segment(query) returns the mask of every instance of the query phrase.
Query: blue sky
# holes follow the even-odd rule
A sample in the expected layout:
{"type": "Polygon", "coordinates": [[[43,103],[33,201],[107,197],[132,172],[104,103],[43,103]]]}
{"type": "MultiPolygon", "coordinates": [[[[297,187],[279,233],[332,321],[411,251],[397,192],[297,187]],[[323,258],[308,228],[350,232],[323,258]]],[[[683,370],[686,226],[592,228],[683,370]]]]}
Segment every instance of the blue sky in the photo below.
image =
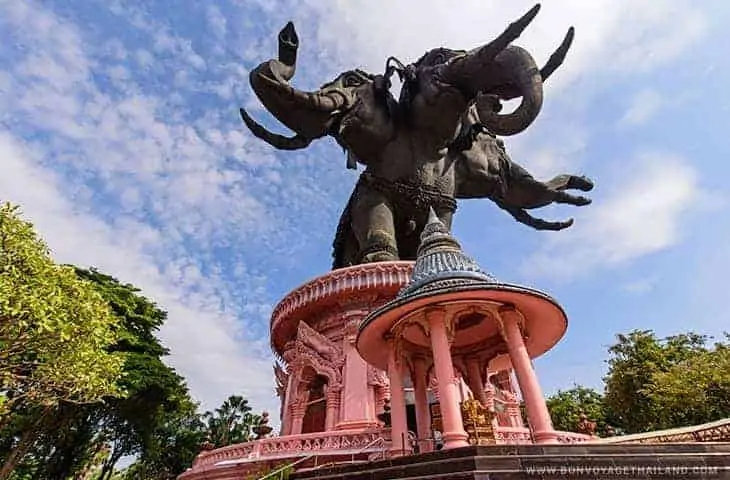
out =
{"type": "MultiPolygon", "coordinates": [[[[250,136],[238,119],[237,108],[244,105],[273,129],[284,130],[262,111],[248,85],[247,71],[276,52],[276,33],[290,19],[295,21],[302,41],[296,84],[304,89],[320,85],[345,68],[360,67],[379,73],[389,54],[411,61],[435,46],[471,48],[492,38],[533,4],[525,1],[465,0],[455,10],[453,2],[402,0],[396,6],[380,0],[174,2],[86,0],[82,1],[0,0],[0,199],[20,203],[61,261],[93,266],[139,286],[171,313],[161,337],[172,352],[169,361],[187,377],[193,393],[209,409],[231,393],[245,393],[258,408],[276,409],[267,334],[269,312],[286,291],[329,269],[332,238],[340,212],[356,178],[333,141],[323,140],[302,153],[278,153],[250,136]]],[[[453,229],[467,251],[501,279],[533,285],[554,295],[568,311],[570,326],[564,341],[535,363],[547,393],[580,383],[599,386],[607,348],[616,333],[647,327],[665,335],[691,329],[717,335],[730,324],[725,302],[730,261],[727,179],[730,174],[730,145],[725,136],[730,100],[723,92],[730,81],[730,65],[723,52],[730,11],[725,2],[668,0],[545,1],[540,15],[519,41],[543,63],[571,24],[577,36],[565,64],[547,83],[544,111],[530,131],[504,140],[513,158],[542,178],[565,172],[585,173],[595,179],[594,204],[580,209],[563,205],[540,213],[553,218],[576,217],[575,226],[560,233],[530,231],[485,200],[462,202],[453,229]]]]}

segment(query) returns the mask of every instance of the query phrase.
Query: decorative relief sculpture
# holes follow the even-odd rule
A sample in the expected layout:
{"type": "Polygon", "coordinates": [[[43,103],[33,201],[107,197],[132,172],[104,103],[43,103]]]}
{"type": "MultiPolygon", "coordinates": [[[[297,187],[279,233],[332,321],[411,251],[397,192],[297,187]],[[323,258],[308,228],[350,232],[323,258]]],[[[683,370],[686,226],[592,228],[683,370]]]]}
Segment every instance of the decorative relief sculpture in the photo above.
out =
{"type": "Polygon", "coordinates": [[[340,347],[325,336],[318,332],[303,321],[298,324],[297,336],[297,340],[301,342],[309,347],[334,365],[340,365],[343,361],[343,353],[340,347]]]}

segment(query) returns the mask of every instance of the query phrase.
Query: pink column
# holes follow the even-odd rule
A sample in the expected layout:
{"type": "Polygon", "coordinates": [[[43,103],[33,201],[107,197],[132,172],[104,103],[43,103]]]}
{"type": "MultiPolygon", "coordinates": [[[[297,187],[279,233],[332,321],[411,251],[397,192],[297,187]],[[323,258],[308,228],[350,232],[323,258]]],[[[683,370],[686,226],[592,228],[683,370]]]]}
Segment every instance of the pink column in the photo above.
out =
{"type": "Polygon", "coordinates": [[[464,429],[459,402],[459,387],[454,376],[454,369],[450,351],[450,340],[447,333],[443,311],[433,309],[426,312],[426,316],[430,329],[430,337],[434,360],[434,368],[438,382],[439,400],[441,410],[443,429],[442,436],[444,443],[444,449],[463,447],[468,446],[468,436],[464,429]]]}
{"type": "Polygon", "coordinates": [[[281,436],[291,434],[292,426],[292,414],[293,406],[296,400],[296,392],[299,386],[299,379],[300,375],[299,367],[297,366],[290,365],[290,373],[286,389],[285,400],[285,404],[283,407],[283,416],[281,428],[281,436]]]}
{"type": "Polygon", "coordinates": [[[408,443],[407,420],[406,411],[405,394],[403,384],[401,359],[396,357],[396,348],[391,344],[388,361],[388,374],[390,383],[391,399],[390,403],[391,409],[391,437],[392,435],[391,451],[394,456],[405,455],[408,443]]]}
{"type": "Polygon", "coordinates": [[[554,431],[550,415],[522,336],[519,325],[520,316],[513,307],[502,307],[500,311],[501,317],[501,332],[507,344],[511,360],[526,408],[528,418],[536,443],[557,443],[557,436],[554,431]]]}
{"type": "Polygon", "coordinates": [[[291,418],[292,420],[290,432],[291,435],[298,435],[302,433],[303,424],[303,420],[306,410],[306,403],[301,400],[296,400],[292,405],[292,411],[291,418]]]}
{"type": "Polygon", "coordinates": [[[471,389],[475,399],[479,400],[482,405],[486,408],[489,408],[489,404],[484,386],[484,383],[478,358],[470,357],[465,360],[469,384],[468,385],[470,389],[471,389]]]}
{"type": "Polygon", "coordinates": [[[343,371],[343,391],[342,395],[340,421],[337,425],[337,429],[371,428],[377,425],[376,419],[372,414],[372,409],[369,401],[370,397],[369,391],[371,387],[367,381],[368,366],[356,350],[355,344],[358,324],[363,314],[352,315],[347,321],[346,333],[343,343],[343,351],[345,358],[345,363],[343,371]]]}
{"type": "Polygon", "coordinates": [[[333,431],[339,420],[340,394],[341,393],[340,389],[334,388],[328,388],[326,396],[326,412],[325,431],[333,431]]]}
{"type": "Polygon", "coordinates": [[[428,384],[426,358],[418,356],[413,359],[414,375],[413,381],[414,389],[416,418],[417,424],[419,449],[420,453],[429,452],[433,450],[431,419],[428,401],[427,386],[428,384]]]}

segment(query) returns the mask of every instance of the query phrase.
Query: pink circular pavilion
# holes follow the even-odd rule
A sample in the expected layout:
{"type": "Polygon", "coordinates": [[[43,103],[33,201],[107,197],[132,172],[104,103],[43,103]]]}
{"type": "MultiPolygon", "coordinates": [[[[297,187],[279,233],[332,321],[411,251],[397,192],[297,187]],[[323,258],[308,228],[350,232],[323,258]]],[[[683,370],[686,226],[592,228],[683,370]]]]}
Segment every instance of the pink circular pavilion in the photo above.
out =
{"type": "Polygon", "coordinates": [[[467,444],[458,406],[472,394],[494,413],[495,443],[518,444],[549,442],[575,443],[590,440],[589,436],[565,432],[554,432],[530,360],[555,345],[567,329],[565,314],[553,300],[538,291],[497,282],[466,257],[440,221],[433,215],[423,234],[418,261],[372,263],[334,270],[291,291],[273,310],[270,327],[271,343],[275,356],[276,391],[280,399],[280,435],[202,452],[180,480],[210,480],[236,478],[279,465],[295,463],[297,469],[315,468],[327,464],[366,461],[411,451],[412,442],[420,453],[433,450],[439,433],[446,449],[467,444]],[[511,379],[515,373],[526,405],[532,430],[523,425],[518,395],[511,379]],[[443,433],[432,428],[429,408],[441,405],[443,433]],[[391,428],[381,422],[387,401],[391,407],[391,428]]]}
{"type": "Polygon", "coordinates": [[[426,389],[431,379],[437,383],[444,448],[456,448],[468,445],[460,408],[459,378],[464,379],[476,398],[486,407],[491,402],[484,387],[488,371],[502,371],[513,368],[525,403],[535,443],[558,443],[558,435],[554,430],[531,360],[553,347],[565,333],[567,326],[566,315],[557,303],[544,293],[521,286],[502,283],[482,270],[474,260],[467,256],[445,226],[431,209],[429,221],[422,234],[417,258],[410,282],[393,300],[370,313],[360,327],[357,342],[358,351],[367,362],[377,368],[387,370],[391,392],[392,452],[407,452],[410,447],[405,441],[408,431],[403,378],[410,377],[415,387],[415,405],[420,445],[428,449],[423,433],[430,432],[431,421],[426,389]]]}

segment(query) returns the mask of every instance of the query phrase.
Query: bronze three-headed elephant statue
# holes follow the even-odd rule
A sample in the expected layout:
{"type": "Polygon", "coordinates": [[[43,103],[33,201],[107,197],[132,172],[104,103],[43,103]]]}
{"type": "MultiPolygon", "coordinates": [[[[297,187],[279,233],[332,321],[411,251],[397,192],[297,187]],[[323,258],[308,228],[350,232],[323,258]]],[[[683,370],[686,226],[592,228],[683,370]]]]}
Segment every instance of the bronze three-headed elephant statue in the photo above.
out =
{"type": "Polygon", "coordinates": [[[266,130],[241,109],[241,117],[252,133],[280,150],[304,149],[315,139],[330,136],[346,151],[348,168],[357,168],[358,163],[365,167],[342,215],[334,241],[334,268],[362,263],[415,258],[420,236],[431,206],[449,228],[459,198],[489,198],[521,222],[538,229],[561,230],[573,222],[549,222],[532,217],[525,211],[555,202],[586,206],[591,200],[566,193],[566,189],[590,190],[593,185],[587,178],[563,174],[548,182],[537,181],[523,168],[510,160],[499,137],[519,134],[535,121],[543,105],[543,83],[562,63],[573,40],[573,27],[543,68],[538,68],[531,54],[513,43],[539,12],[538,4],[491,42],[469,51],[438,48],[428,51],[417,61],[406,66],[394,58],[388,59],[384,74],[375,75],[359,70],[345,71],[313,93],[300,90],[289,84],[295,73],[299,38],[291,21],[280,31],[278,58],[263,62],[249,74],[252,88],[267,110],[295,134],[289,138],[266,130]],[[398,100],[390,92],[390,77],[396,72],[403,82],[398,100]],[[502,113],[500,101],[521,98],[519,106],[512,113],[502,113]]]}

